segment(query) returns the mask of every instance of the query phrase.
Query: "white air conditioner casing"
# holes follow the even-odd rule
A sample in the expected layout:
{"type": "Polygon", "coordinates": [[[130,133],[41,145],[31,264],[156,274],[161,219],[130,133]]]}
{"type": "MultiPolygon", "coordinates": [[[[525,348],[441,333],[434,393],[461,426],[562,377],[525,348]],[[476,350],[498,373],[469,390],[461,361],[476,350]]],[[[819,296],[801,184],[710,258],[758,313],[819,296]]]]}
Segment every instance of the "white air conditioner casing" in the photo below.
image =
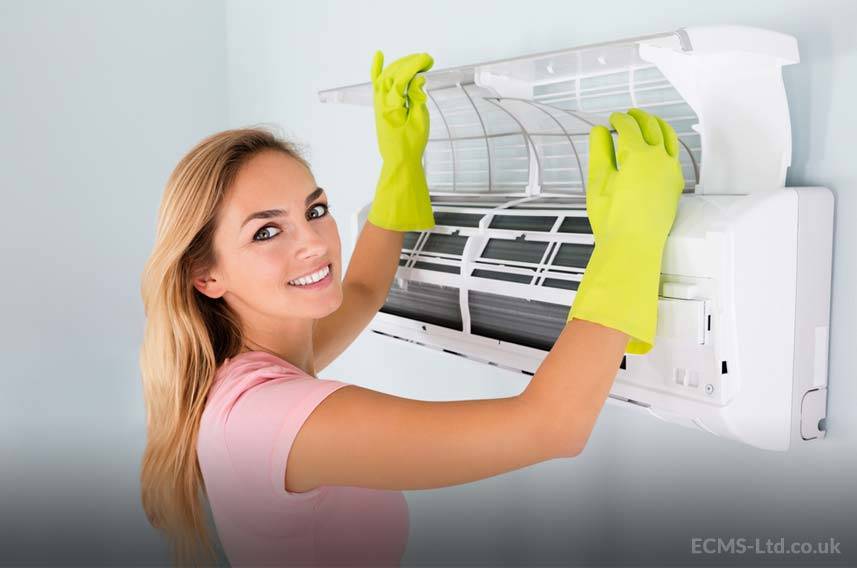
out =
{"type": "MultiPolygon", "coordinates": [[[[425,73],[432,127],[424,161],[436,222],[432,230],[406,233],[398,272],[386,302],[369,327],[378,333],[524,373],[534,373],[562,330],[594,244],[584,205],[588,133],[593,124],[607,124],[610,112],[636,106],[668,119],[680,136],[686,187],[664,251],[655,347],[645,355],[625,355],[607,402],[643,411],[669,421],[769,450],[787,450],[792,442],[817,439],[825,436],[833,208],[832,192],[823,187],[784,187],[791,151],[790,122],[780,66],[798,61],[796,41],[789,36],[750,27],[699,28],[425,73]]],[[[371,83],[321,91],[321,100],[371,105],[371,83]]],[[[355,239],[366,219],[371,202],[355,214],[352,225],[355,239]]]]}

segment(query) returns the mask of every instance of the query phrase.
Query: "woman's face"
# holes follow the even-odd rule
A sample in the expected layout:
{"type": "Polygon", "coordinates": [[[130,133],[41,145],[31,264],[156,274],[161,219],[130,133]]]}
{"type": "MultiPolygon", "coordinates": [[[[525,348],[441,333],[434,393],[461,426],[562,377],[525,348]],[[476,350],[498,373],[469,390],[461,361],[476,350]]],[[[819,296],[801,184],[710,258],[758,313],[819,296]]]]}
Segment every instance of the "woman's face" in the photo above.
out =
{"type": "Polygon", "coordinates": [[[341,246],[337,224],[327,208],[328,199],[324,191],[319,189],[311,172],[298,161],[281,152],[266,150],[256,155],[243,165],[224,199],[214,239],[219,263],[212,275],[216,279],[225,301],[238,312],[243,321],[254,322],[259,325],[283,323],[282,318],[318,319],[336,310],[342,302],[341,275],[341,246]],[[319,286],[294,286],[288,282],[317,271],[328,266],[330,273],[319,286]]]}

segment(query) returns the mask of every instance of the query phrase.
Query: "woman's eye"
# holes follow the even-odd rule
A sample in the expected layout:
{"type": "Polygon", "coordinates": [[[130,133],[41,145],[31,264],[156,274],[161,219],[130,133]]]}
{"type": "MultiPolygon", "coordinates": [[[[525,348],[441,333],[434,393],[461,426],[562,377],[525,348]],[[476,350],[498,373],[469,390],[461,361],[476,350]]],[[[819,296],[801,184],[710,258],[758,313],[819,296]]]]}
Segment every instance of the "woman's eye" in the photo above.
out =
{"type": "Polygon", "coordinates": [[[323,216],[327,214],[327,213],[330,208],[327,204],[321,203],[317,203],[309,210],[311,211],[315,210],[318,207],[322,207],[324,208],[323,213],[315,217],[310,217],[313,218],[318,218],[323,216]]]}
{"type": "Polygon", "coordinates": [[[254,236],[254,241],[260,242],[264,241],[269,240],[278,234],[277,232],[272,236],[268,236],[264,238],[260,239],[255,238],[264,232],[269,232],[271,228],[281,232],[282,230],[272,225],[267,225],[258,230],[254,236]]]}

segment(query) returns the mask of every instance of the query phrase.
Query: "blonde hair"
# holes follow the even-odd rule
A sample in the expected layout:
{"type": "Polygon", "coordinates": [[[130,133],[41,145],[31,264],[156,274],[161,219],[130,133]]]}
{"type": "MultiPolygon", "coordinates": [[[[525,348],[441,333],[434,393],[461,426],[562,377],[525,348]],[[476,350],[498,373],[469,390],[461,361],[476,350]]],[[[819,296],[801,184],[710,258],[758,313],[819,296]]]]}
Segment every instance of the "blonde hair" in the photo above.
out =
{"type": "Polygon", "coordinates": [[[172,558],[177,565],[198,564],[204,552],[216,563],[216,557],[205,519],[200,492],[206,491],[197,457],[196,448],[200,420],[217,367],[227,358],[240,353],[242,338],[238,315],[220,298],[209,298],[194,288],[192,279],[217,262],[213,241],[218,212],[224,197],[242,165],[259,152],[269,150],[282,152],[310,168],[295,146],[261,126],[220,132],[203,139],[181,159],[168,179],[160,206],[155,243],[142,275],[141,292],[147,321],[139,358],[147,416],[147,443],[141,465],[141,497],[144,510],[151,524],[165,534],[172,548],[172,558]]]}

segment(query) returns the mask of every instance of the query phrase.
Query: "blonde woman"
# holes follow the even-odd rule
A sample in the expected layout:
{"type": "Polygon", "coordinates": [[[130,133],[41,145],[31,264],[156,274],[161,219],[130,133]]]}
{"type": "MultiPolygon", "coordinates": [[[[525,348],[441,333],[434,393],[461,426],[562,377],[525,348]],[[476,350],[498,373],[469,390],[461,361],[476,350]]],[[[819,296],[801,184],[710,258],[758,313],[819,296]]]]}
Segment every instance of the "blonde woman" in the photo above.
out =
{"type": "Polygon", "coordinates": [[[429,131],[422,72],[433,65],[428,54],[410,55],[385,68],[379,52],[372,65],[377,136],[383,164],[371,211],[343,278],[339,230],[331,211],[330,196],[317,185],[309,166],[289,143],[262,129],[238,129],[217,133],[200,142],[178,164],[169,179],[160,208],[155,247],[143,274],[142,293],[148,323],[140,355],[148,420],[148,442],[142,464],[142,501],[150,522],[169,537],[175,562],[182,565],[216,561],[201,499],[208,500],[224,551],[232,565],[398,565],[409,533],[408,510],[402,491],[450,486],[475,481],[548,460],[576,456],[583,450],[625,352],[646,353],[654,341],[661,256],[683,186],[675,134],[664,121],[636,109],[610,116],[619,137],[615,154],[610,132],[601,126],[592,129],[587,209],[596,244],[562,333],[526,388],[517,396],[495,399],[435,402],[406,399],[318,375],[357,337],[383,304],[397,268],[405,231],[428,230],[435,225],[421,160],[429,131]]]}

